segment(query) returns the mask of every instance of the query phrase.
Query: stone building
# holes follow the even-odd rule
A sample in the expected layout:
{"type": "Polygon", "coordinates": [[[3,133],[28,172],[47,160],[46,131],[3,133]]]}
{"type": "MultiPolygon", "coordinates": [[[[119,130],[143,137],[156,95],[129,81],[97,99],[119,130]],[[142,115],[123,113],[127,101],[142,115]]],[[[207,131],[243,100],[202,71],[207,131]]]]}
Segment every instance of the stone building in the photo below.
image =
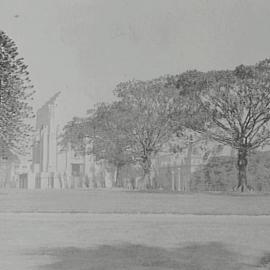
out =
{"type": "Polygon", "coordinates": [[[36,122],[36,132],[34,140],[33,149],[32,169],[34,174],[35,180],[35,188],[52,188],[58,184],[54,182],[55,175],[57,171],[57,131],[55,119],[56,100],[60,93],[59,91],[49,100],[37,111],[36,122]]]}
{"type": "Polygon", "coordinates": [[[19,165],[19,161],[18,157],[9,150],[8,149],[4,149],[0,146],[0,188],[11,188],[15,187],[19,184],[18,181],[19,179],[17,178],[15,173],[16,169],[19,165]]]}
{"type": "Polygon", "coordinates": [[[57,124],[57,98],[60,94],[59,92],[51,98],[37,111],[36,124],[36,132],[33,145],[32,170],[33,174],[29,173],[28,182],[30,183],[34,183],[34,185],[28,185],[29,188],[43,189],[62,188],[74,188],[109,187],[111,186],[111,176],[105,168],[104,162],[95,162],[94,156],[81,154],[72,150],[70,146],[62,150],[58,143],[59,132],[57,124]],[[29,178],[34,177],[34,181],[29,178]]]}

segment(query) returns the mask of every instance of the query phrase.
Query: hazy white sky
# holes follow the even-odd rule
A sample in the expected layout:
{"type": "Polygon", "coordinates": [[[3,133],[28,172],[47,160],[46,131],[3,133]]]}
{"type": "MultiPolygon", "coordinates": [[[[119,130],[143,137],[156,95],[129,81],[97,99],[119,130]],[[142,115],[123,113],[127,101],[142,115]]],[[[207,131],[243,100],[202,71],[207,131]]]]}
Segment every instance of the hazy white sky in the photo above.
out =
{"type": "Polygon", "coordinates": [[[112,91],[117,83],[134,78],[139,79],[148,79],[165,74],[175,74],[194,68],[202,70],[231,68],[241,63],[251,64],[270,56],[270,0],[265,0],[0,0],[0,28],[16,41],[21,55],[29,66],[32,81],[37,92],[35,98],[35,108],[39,107],[57,91],[62,92],[59,102],[59,110],[62,121],[67,121],[75,115],[81,116],[96,103],[102,101],[108,101],[112,99],[112,91]]]}

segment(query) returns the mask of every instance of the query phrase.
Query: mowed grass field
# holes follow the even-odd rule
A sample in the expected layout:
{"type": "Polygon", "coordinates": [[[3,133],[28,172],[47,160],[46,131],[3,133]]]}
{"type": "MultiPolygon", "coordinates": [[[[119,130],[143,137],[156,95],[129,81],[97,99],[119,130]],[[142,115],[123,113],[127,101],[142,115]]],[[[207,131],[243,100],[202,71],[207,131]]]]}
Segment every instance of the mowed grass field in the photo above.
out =
{"type": "Polygon", "coordinates": [[[128,192],[112,190],[16,191],[1,190],[0,195],[0,270],[40,270],[104,270],[111,269],[150,270],[165,269],[201,270],[262,269],[270,269],[270,196],[266,194],[184,194],[128,192]]]}
{"type": "Polygon", "coordinates": [[[138,213],[145,214],[163,214],[177,214],[238,215],[270,215],[270,194],[253,193],[249,194],[232,193],[228,194],[212,193],[162,193],[140,192],[124,191],[104,189],[98,190],[49,190],[45,191],[37,190],[30,191],[14,190],[4,190],[0,191],[0,212],[18,212],[29,213],[33,212],[48,213],[52,212],[63,213],[123,213],[134,214],[138,213]]]}

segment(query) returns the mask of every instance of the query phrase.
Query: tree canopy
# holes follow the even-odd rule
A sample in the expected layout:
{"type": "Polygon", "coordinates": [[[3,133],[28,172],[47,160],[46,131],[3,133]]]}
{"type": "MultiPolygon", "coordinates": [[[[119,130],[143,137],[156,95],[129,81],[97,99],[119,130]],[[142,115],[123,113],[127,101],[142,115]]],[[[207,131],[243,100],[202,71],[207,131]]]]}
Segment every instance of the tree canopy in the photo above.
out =
{"type": "MultiPolygon", "coordinates": [[[[91,150],[97,159],[105,159],[117,167],[120,167],[128,163],[136,163],[140,164],[142,168],[143,176],[150,181],[151,161],[154,156],[160,151],[162,147],[172,136],[176,130],[175,124],[172,117],[179,108],[177,101],[178,97],[176,88],[168,85],[167,77],[161,78],[149,81],[130,81],[118,84],[114,92],[118,100],[110,104],[98,104],[95,109],[90,111],[90,115],[84,122],[84,128],[72,128],[74,121],[66,126],[66,132],[66,139],[70,133],[78,137],[78,130],[84,133],[84,137],[88,137],[93,145],[91,150]]],[[[77,142],[81,141],[78,138],[77,142]]]]}
{"type": "Polygon", "coordinates": [[[191,125],[192,129],[198,132],[207,134],[209,138],[238,150],[238,162],[237,164],[239,171],[238,183],[237,188],[243,189],[247,187],[246,173],[247,157],[250,151],[269,143],[270,135],[269,125],[270,115],[270,60],[266,59],[253,66],[246,66],[242,65],[237,67],[233,70],[221,71],[214,71],[201,74],[195,78],[196,83],[194,83],[198,99],[198,103],[201,113],[198,117],[201,119],[201,115],[207,115],[203,122],[202,120],[203,125],[191,125]]]}
{"type": "Polygon", "coordinates": [[[185,72],[175,76],[166,76],[146,81],[134,80],[120,83],[116,86],[114,93],[117,100],[109,104],[98,104],[95,109],[90,111],[89,116],[82,120],[70,122],[66,127],[66,139],[77,145],[84,145],[83,137],[92,143],[92,151],[98,159],[105,159],[117,167],[127,163],[137,163],[141,165],[143,177],[148,185],[152,185],[151,176],[152,161],[156,154],[164,149],[164,145],[171,145],[174,150],[194,142],[194,138],[201,144],[202,139],[208,139],[232,147],[238,151],[237,165],[238,169],[238,181],[237,188],[243,190],[248,187],[246,174],[247,160],[250,152],[270,143],[270,60],[266,59],[255,65],[247,66],[241,65],[232,70],[225,70],[202,72],[194,70],[185,72]],[[180,138],[183,143],[179,143],[180,138]]]}
{"type": "Polygon", "coordinates": [[[23,59],[19,57],[18,49],[14,41],[10,38],[2,31],[0,31],[0,144],[4,145],[7,148],[21,152],[26,149],[29,142],[30,131],[32,130],[30,124],[26,121],[33,116],[31,107],[29,102],[33,95],[32,87],[29,77],[29,73],[23,59]]]}
{"type": "Polygon", "coordinates": [[[169,85],[166,77],[162,77],[157,79],[149,81],[131,81],[119,84],[116,88],[115,91],[116,96],[120,99],[119,107],[123,112],[123,121],[121,121],[119,128],[123,134],[129,138],[132,143],[130,149],[134,158],[142,167],[144,177],[149,179],[148,184],[151,185],[150,176],[152,158],[160,151],[165,143],[167,143],[179,127],[176,128],[176,126],[173,120],[173,116],[180,107],[178,106],[180,102],[176,88],[169,85]]]}

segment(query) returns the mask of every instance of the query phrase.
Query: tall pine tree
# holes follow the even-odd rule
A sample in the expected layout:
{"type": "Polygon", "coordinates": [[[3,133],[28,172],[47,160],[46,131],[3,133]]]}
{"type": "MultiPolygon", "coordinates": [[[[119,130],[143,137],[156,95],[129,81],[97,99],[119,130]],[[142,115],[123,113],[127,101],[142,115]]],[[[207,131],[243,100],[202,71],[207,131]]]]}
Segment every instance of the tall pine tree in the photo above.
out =
{"type": "Polygon", "coordinates": [[[6,35],[3,31],[0,31],[0,146],[2,150],[0,154],[3,156],[3,151],[7,149],[22,153],[28,144],[31,130],[32,130],[30,123],[26,120],[33,117],[32,107],[28,104],[34,93],[29,77],[29,73],[27,70],[27,65],[24,64],[24,59],[19,57],[18,48],[13,40],[6,35]]]}

